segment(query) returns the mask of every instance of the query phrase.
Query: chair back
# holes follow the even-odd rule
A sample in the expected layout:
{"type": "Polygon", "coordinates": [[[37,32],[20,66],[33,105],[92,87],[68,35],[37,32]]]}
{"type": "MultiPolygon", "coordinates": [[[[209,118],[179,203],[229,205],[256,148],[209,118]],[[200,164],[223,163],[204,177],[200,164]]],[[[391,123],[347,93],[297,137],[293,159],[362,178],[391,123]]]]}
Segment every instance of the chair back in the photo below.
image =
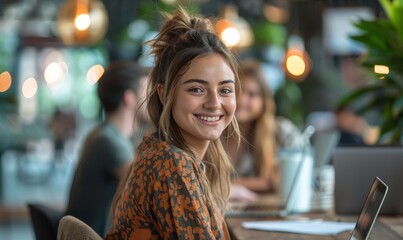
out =
{"type": "Polygon", "coordinates": [[[27,204],[30,214],[31,220],[35,235],[36,240],[56,240],[57,236],[57,231],[60,218],[63,216],[63,213],[41,204],[37,203],[29,203],[27,204]]]}
{"type": "Polygon", "coordinates": [[[69,215],[63,217],[60,221],[57,234],[57,240],[102,240],[102,237],[97,234],[92,228],[85,223],[79,219],[73,216],[69,215]]]}

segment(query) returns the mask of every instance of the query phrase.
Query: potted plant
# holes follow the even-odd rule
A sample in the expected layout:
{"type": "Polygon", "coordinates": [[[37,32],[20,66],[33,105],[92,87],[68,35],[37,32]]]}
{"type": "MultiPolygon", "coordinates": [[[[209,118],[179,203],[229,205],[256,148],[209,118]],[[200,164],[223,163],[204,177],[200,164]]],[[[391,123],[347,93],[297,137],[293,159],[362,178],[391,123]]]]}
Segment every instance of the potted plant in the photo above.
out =
{"type": "Polygon", "coordinates": [[[367,52],[360,60],[361,66],[371,71],[372,76],[371,81],[368,85],[354,90],[343,97],[339,103],[340,108],[346,106],[358,101],[365,101],[356,111],[359,115],[371,110],[376,109],[380,111],[382,120],[380,126],[380,132],[378,142],[401,143],[403,134],[403,0],[378,0],[386,14],[386,18],[379,18],[371,21],[365,20],[360,20],[354,24],[361,32],[357,35],[351,36],[351,38],[363,44],[367,47],[367,52]]]}

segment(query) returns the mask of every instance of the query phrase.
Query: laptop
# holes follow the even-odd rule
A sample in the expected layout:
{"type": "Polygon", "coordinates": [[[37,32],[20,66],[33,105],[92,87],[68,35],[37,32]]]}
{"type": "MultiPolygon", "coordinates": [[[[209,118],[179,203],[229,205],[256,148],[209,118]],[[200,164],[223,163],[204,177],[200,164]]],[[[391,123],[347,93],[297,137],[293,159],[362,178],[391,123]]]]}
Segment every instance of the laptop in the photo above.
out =
{"type": "Polygon", "coordinates": [[[317,169],[325,165],[329,164],[332,155],[337,145],[340,138],[340,132],[335,130],[331,130],[333,131],[317,131],[313,136],[313,142],[314,164],[314,168],[317,169]]]}
{"type": "Polygon", "coordinates": [[[350,240],[367,240],[370,234],[372,228],[374,224],[379,213],[388,191],[388,187],[379,177],[375,177],[360,214],[356,222],[355,227],[351,235],[350,240]]]}
{"type": "Polygon", "coordinates": [[[403,181],[403,147],[390,147],[376,146],[374,147],[347,147],[337,148],[334,154],[335,182],[334,197],[335,212],[339,214],[358,214],[361,210],[362,203],[365,199],[366,191],[369,187],[369,183],[375,176],[379,176],[389,187],[389,194],[380,213],[384,215],[394,215],[403,213],[403,188],[400,186],[403,181]]]}
{"type": "MultiPolygon", "coordinates": [[[[309,154],[309,147],[311,146],[305,143],[301,150],[300,160],[295,171],[291,184],[284,202],[278,206],[271,205],[264,201],[252,202],[252,203],[232,205],[231,210],[226,212],[225,215],[227,217],[285,217],[292,213],[298,192],[298,188],[299,186],[298,181],[303,170],[305,163],[306,154],[309,154]]],[[[307,141],[309,140],[312,135],[316,130],[310,125],[305,128],[301,136],[307,141]]]]}
{"type": "MultiPolygon", "coordinates": [[[[325,235],[332,234],[334,239],[366,240],[367,240],[370,234],[386,196],[388,191],[388,187],[380,178],[375,177],[369,190],[365,201],[362,205],[361,212],[355,223],[324,221],[313,220],[291,221],[251,221],[243,222],[242,226],[247,229],[263,230],[267,231],[284,232],[299,234],[303,234],[296,237],[299,239],[305,239],[304,235],[311,234],[307,239],[320,239],[324,237],[312,237],[311,235],[325,235]],[[353,232],[349,233],[348,232],[351,228],[353,228],[353,232]],[[347,232],[340,233],[340,231],[345,231],[347,232]]],[[[372,235],[373,238],[382,239],[386,235],[376,236],[372,235]]],[[[280,239],[287,239],[284,237],[280,239]]]]}
{"type": "Polygon", "coordinates": [[[227,217],[286,217],[292,212],[294,204],[296,200],[296,195],[298,191],[297,187],[299,187],[298,180],[303,168],[306,151],[305,148],[301,155],[302,159],[299,162],[297,167],[289,189],[286,197],[284,202],[279,205],[273,205],[269,203],[264,199],[261,199],[256,202],[242,203],[236,204],[231,206],[231,210],[226,212],[225,215],[227,217]]]}

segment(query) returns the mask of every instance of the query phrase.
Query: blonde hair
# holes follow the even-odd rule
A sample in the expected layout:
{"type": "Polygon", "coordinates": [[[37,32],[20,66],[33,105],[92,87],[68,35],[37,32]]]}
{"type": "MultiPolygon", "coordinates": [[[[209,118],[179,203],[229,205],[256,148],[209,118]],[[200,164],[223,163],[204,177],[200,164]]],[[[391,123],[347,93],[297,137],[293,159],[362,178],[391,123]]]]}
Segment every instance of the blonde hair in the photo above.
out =
{"type": "Polygon", "coordinates": [[[240,67],[240,73],[243,79],[247,76],[257,82],[261,91],[261,95],[263,99],[263,109],[261,115],[255,120],[254,125],[253,138],[251,143],[254,148],[253,155],[255,162],[255,170],[258,175],[262,177],[271,177],[275,171],[274,161],[276,156],[276,145],[275,134],[276,130],[275,117],[275,102],[266,82],[260,62],[250,59],[243,61],[240,67]]]}
{"type": "MultiPolygon", "coordinates": [[[[174,120],[172,114],[172,108],[177,98],[175,98],[179,79],[188,69],[193,60],[199,57],[209,54],[218,54],[223,57],[235,75],[235,88],[236,96],[239,96],[240,90],[240,84],[238,74],[238,60],[222,42],[214,32],[213,25],[209,19],[197,17],[190,17],[186,11],[180,6],[174,15],[167,15],[167,19],[156,38],[146,43],[151,46],[151,52],[155,58],[155,65],[150,74],[150,80],[148,84],[147,108],[150,117],[160,135],[160,137],[194,156],[194,155],[187,145],[182,135],[179,127],[174,120]],[[162,98],[165,103],[162,103],[157,91],[158,86],[163,86],[163,91],[162,98]]],[[[211,141],[203,159],[193,159],[203,175],[202,187],[211,206],[217,207],[223,212],[227,207],[227,201],[230,190],[230,175],[232,172],[232,165],[220,139],[211,141]]],[[[234,117],[228,127],[224,130],[223,135],[236,135],[239,140],[240,133],[238,125],[234,117]]],[[[121,193],[128,178],[128,173],[119,185],[111,210],[113,216],[113,210],[119,200],[121,193]]]]}

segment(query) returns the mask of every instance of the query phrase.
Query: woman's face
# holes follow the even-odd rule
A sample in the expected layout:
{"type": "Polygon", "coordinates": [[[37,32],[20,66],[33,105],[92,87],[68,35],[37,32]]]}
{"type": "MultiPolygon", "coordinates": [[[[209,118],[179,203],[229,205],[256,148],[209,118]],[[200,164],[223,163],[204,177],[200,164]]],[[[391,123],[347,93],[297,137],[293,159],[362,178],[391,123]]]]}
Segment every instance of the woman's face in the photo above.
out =
{"type": "Polygon", "coordinates": [[[252,78],[253,77],[248,76],[244,76],[242,80],[242,92],[238,102],[236,114],[237,121],[240,123],[250,123],[254,121],[262,114],[264,107],[264,102],[261,89],[257,81],[252,78]]]}
{"type": "Polygon", "coordinates": [[[223,57],[218,54],[211,54],[194,59],[189,68],[179,80],[176,98],[172,110],[174,119],[180,129],[182,135],[187,143],[196,146],[207,141],[218,139],[221,135],[224,129],[229,125],[233,118],[236,108],[235,79],[235,75],[223,57]]]}

